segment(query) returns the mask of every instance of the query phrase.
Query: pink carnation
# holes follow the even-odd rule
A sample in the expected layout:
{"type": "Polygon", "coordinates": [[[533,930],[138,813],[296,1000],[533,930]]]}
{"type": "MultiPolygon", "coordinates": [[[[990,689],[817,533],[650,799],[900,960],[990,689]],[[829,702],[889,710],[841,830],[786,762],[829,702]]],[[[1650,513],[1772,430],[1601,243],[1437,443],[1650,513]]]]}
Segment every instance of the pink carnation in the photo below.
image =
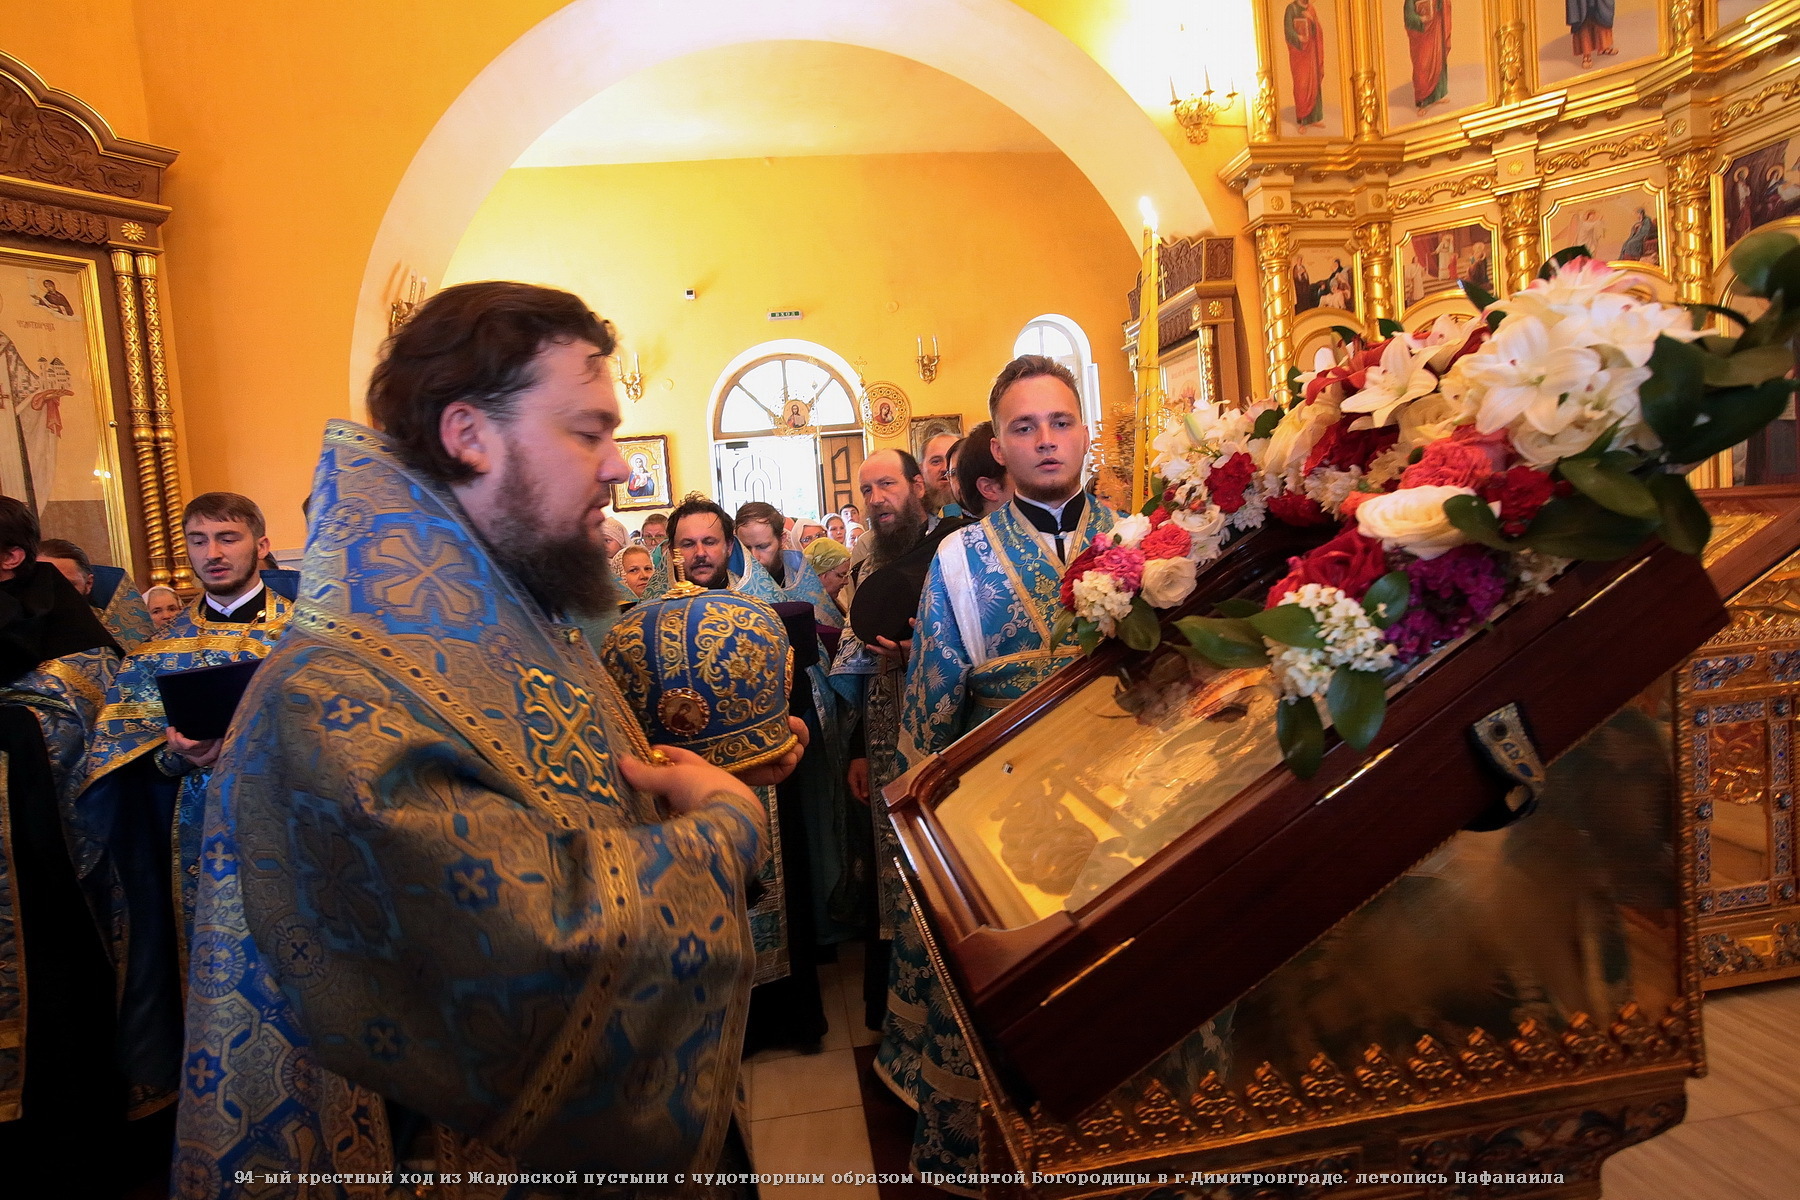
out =
{"type": "Polygon", "coordinates": [[[1478,488],[1492,475],[1503,467],[1508,454],[1507,434],[1503,430],[1481,435],[1472,425],[1459,428],[1449,439],[1432,443],[1424,447],[1420,461],[1408,467],[1401,477],[1400,487],[1443,486],[1478,488]]]}
{"type": "Polygon", "coordinates": [[[1102,551],[1092,568],[1112,576],[1120,589],[1133,592],[1140,588],[1145,559],[1143,549],[1114,546],[1102,551]]]}

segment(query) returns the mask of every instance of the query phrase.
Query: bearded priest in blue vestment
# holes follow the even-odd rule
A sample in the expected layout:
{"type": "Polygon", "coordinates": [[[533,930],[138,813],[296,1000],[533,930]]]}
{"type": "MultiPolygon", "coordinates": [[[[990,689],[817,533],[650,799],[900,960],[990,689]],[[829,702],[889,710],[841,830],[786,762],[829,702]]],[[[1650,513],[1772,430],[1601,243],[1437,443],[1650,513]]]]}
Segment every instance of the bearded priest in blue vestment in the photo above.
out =
{"type": "MultiPolygon", "coordinates": [[[[371,383],[369,411],[383,432],[332,422],[315,478],[301,593],[289,635],[259,671],[240,707],[205,813],[175,1171],[177,1196],[246,1196],[245,1172],[320,1172],[313,1196],[386,1195],[375,1175],[402,1161],[442,1171],[686,1173],[746,1163],[732,1125],[738,1058],[755,958],[744,898],[768,847],[766,817],[750,786],[784,779],[799,751],[737,778],[680,749],[653,749],[573,619],[616,602],[599,532],[607,497],[627,471],[614,440],[620,409],[609,360],[615,336],[575,295],[514,283],[475,283],[447,289],[425,303],[391,341],[371,383]]],[[[468,1193],[510,1197],[630,1193],[537,1181],[468,1193]]]]}

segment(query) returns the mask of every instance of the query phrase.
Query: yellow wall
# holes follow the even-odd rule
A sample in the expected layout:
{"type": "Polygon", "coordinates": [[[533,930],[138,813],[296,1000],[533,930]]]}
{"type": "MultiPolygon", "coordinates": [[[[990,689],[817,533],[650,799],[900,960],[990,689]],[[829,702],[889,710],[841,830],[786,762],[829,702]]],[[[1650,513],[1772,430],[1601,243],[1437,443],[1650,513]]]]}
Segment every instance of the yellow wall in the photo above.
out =
{"type": "Polygon", "coordinates": [[[637,351],[648,384],[644,398],[626,414],[626,433],[670,433],[676,492],[711,489],[709,400],[721,373],[735,356],[757,343],[779,338],[805,338],[866,367],[866,379],[894,381],[908,394],[915,416],[962,413],[967,427],[986,417],[987,389],[1026,321],[1050,311],[1070,317],[1087,331],[1100,367],[1102,397],[1124,395],[1129,386],[1120,330],[1137,264],[1132,245],[1094,188],[1058,154],[940,154],[739,160],[512,170],[485,203],[456,254],[445,283],[510,277],[574,290],[619,328],[627,354],[637,351]],[[938,378],[928,386],[917,377],[915,338],[936,334],[942,355],[938,378]],[[802,309],[801,321],[769,322],[770,309],[802,309]]]}
{"type": "MultiPolygon", "coordinates": [[[[300,513],[324,420],[347,413],[344,382],[360,283],[374,235],[402,175],[433,126],[474,76],[522,34],[561,6],[561,0],[495,0],[446,6],[439,0],[314,0],[306,5],[221,3],[216,0],[60,0],[52,4],[10,3],[0,27],[0,47],[99,109],[121,134],[177,148],[182,154],[167,178],[168,312],[189,493],[214,488],[241,490],[263,502],[277,546],[296,547],[303,537],[300,513]]],[[[1022,4],[1118,75],[1133,49],[1115,37],[1143,0],[1027,0],[1022,4]]],[[[1239,228],[1242,208],[1211,176],[1242,142],[1241,129],[1190,149],[1158,99],[1142,103],[1178,148],[1223,228],[1239,228]]],[[[907,364],[892,357],[911,343],[912,324],[901,323],[886,348],[865,351],[876,374],[896,374],[907,364]]]]}

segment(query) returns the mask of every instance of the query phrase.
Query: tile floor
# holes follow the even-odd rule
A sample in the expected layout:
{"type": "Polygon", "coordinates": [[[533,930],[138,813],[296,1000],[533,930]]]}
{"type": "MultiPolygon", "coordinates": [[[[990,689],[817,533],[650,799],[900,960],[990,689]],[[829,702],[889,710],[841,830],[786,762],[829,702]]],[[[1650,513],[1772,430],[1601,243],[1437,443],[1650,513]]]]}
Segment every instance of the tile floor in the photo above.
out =
{"type": "MultiPolygon", "coordinates": [[[[1660,1137],[1608,1159],[1603,1176],[1604,1200],[1800,1200],[1800,979],[1717,992],[1707,999],[1704,1011],[1710,1074],[1688,1084],[1689,1108],[1685,1122],[1660,1137]]],[[[745,1081],[749,1103],[751,1152],[758,1172],[873,1172],[870,1144],[853,1050],[879,1041],[861,1022],[861,945],[843,947],[838,962],[819,968],[831,1027],[817,1055],[767,1050],[746,1063],[745,1081]]],[[[799,1200],[879,1200],[876,1186],[829,1184],[765,1189],[763,1193],[799,1200]]]]}

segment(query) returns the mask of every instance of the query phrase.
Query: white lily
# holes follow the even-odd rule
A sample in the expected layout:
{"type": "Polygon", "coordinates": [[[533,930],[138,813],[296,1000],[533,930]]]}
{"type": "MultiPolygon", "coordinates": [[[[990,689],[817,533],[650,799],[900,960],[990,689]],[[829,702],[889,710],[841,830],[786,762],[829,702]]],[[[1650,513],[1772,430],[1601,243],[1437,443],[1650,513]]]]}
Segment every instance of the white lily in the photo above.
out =
{"type": "Polygon", "coordinates": [[[1511,318],[1475,353],[1459,361],[1464,402],[1476,401],[1475,422],[1480,432],[1487,433],[1509,426],[1529,410],[1538,429],[1548,428],[1564,395],[1581,387],[1603,366],[1598,352],[1578,342],[1571,344],[1570,335],[1580,336],[1578,329],[1565,332],[1562,325],[1548,326],[1531,315],[1511,318]]]}
{"type": "Polygon", "coordinates": [[[1437,389],[1438,378],[1428,367],[1432,351],[1414,351],[1407,336],[1395,336],[1384,351],[1380,363],[1366,370],[1364,387],[1341,404],[1342,412],[1369,414],[1367,422],[1359,422],[1351,428],[1379,428],[1390,423],[1396,409],[1437,389]]]}

